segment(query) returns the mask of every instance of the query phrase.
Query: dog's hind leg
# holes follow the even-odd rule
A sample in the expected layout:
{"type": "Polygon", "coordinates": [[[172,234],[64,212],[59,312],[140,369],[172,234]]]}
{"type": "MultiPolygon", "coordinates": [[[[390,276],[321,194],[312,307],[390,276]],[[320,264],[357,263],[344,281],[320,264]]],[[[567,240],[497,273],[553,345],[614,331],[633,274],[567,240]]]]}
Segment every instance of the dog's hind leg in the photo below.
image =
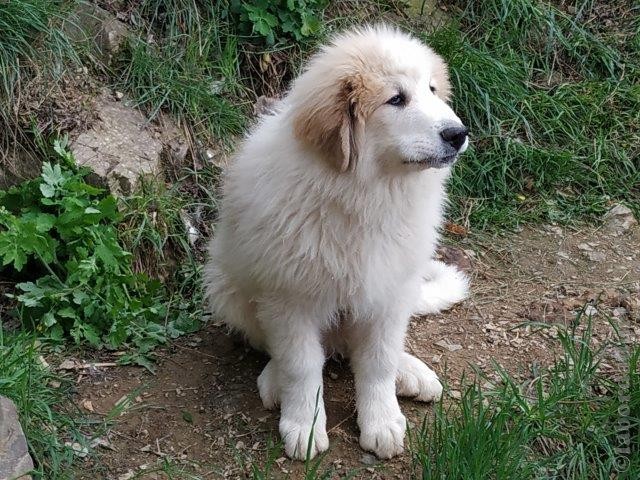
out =
{"type": "Polygon", "coordinates": [[[420,401],[428,402],[436,400],[440,398],[442,394],[443,388],[435,372],[419,359],[403,351],[400,357],[396,379],[396,394],[399,396],[410,397],[420,401]]]}
{"type": "Polygon", "coordinates": [[[280,402],[280,393],[279,391],[277,373],[278,375],[276,364],[272,358],[267,364],[259,376],[257,381],[259,393],[262,401],[265,408],[270,410],[275,408],[280,402]]]}
{"type": "Polygon", "coordinates": [[[456,268],[439,261],[432,260],[428,266],[423,283],[420,288],[420,292],[418,300],[414,309],[414,315],[422,315],[436,313],[448,309],[457,303],[468,297],[469,291],[469,282],[467,276],[456,268]]]}
{"type": "Polygon", "coordinates": [[[205,266],[205,275],[206,297],[213,314],[221,320],[232,329],[241,333],[254,349],[265,350],[264,334],[257,320],[255,304],[238,288],[232,282],[219,266],[214,263],[210,263],[205,266]]]}

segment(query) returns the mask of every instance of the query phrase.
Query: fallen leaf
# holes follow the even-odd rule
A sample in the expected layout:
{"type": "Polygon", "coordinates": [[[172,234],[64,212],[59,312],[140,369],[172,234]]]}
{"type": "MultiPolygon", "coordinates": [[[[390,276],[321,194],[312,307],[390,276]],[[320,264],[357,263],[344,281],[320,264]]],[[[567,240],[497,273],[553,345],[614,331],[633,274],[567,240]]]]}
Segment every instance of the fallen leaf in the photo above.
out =
{"type": "Polygon", "coordinates": [[[444,340],[439,340],[441,341],[435,342],[435,345],[445,349],[451,352],[453,352],[463,349],[462,345],[458,344],[451,344],[444,340]]]}
{"type": "Polygon", "coordinates": [[[83,399],[81,403],[82,407],[86,409],[86,410],[90,412],[94,412],[95,411],[91,401],[87,399],[83,399]]]}
{"type": "Polygon", "coordinates": [[[193,417],[191,413],[185,410],[182,410],[181,412],[183,420],[191,424],[193,423],[193,417]]]}
{"type": "Polygon", "coordinates": [[[63,370],[72,370],[76,368],[76,363],[74,360],[66,359],[68,360],[64,360],[59,366],[58,369],[63,370]]]}
{"type": "Polygon", "coordinates": [[[466,236],[468,233],[468,231],[464,226],[450,222],[446,222],[444,226],[445,231],[446,231],[455,235],[462,236],[466,236]]]}

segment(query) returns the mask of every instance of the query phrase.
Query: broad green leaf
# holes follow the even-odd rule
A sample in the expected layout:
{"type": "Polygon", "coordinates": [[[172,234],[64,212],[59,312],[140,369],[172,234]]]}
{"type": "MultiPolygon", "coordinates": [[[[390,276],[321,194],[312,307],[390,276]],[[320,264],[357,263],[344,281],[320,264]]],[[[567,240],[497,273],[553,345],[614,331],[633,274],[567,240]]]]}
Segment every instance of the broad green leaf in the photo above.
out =
{"type": "Polygon", "coordinates": [[[42,183],[41,185],[40,183],[40,190],[45,198],[51,198],[55,196],[55,192],[56,192],[55,186],[46,183],[42,183]]]}
{"type": "Polygon", "coordinates": [[[90,298],[84,291],[78,290],[74,290],[72,295],[73,297],[73,302],[78,305],[82,305],[86,300],[90,298]]]}
{"type": "Polygon", "coordinates": [[[185,422],[192,424],[193,424],[193,416],[190,412],[186,410],[182,410],[181,412],[182,418],[185,422]]]}
{"type": "Polygon", "coordinates": [[[104,264],[111,269],[117,270],[119,265],[111,250],[108,246],[103,243],[99,243],[96,247],[95,251],[97,256],[101,259],[104,264]]]}
{"type": "Polygon", "coordinates": [[[100,337],[98,333],[95,328],[91,325],[85,324],[82,329],[84,337],[91,345],[96,346],[100,345],[100,337]]]}
{"type": "Polygon", "coordinates": [[[67,306],[57,311],[57,315],[64,318],[69,318],[73,319],[77,318],[77,314],[74,308],[69,306],[67,306]]]}
{"type": "Polygon", "coordinates": [[[46,184],[55,186],[60,184],[63,182],[64,178],[59,164],[52,165],[48,162],[43,163],[43,168],[41,176],[46,184]]]}
{"type": "Polygon", "coordinates": [[[44,233],[49,231],[54,226],[56,219],[55,215],[44,213],[38,213],[35,219],[36,225],[38,232],[44,233]]]}
{"type": "Polygon", "coordinates": [[[49,311],[43,315],[42,321],[44,325],[48,328],[51,327],[57,323],[55,316],[53,312],[49,311]]]}
{"type": "Polygon", "coordinates": [[[13,264],[13,268],[19,273],[27,262],[27,257],[23,249],[9,238],[0,238],[0,256],[2,256],[2,265],[6,265],[13,264]]]}

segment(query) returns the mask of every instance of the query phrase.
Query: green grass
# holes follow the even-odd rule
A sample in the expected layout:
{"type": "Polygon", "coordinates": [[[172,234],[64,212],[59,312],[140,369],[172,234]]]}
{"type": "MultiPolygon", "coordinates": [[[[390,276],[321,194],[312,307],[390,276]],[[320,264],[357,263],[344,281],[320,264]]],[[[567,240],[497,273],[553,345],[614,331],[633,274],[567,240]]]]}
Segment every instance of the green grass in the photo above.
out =
{"type": "Polygon", "coordinates": [[[39,0],[13,0],[0,3],[0,69],[3,73],[0,83],[0,98],[5,106],[13,101],[23,71],[29,69],[60,69],[62,61],[77,57],[68,40],[62,31],[56,27],[56,23],[61,21],[67,7],[63,1],[39,0]]]}
{"type": "Polygon", "coordinates": [[[228,140],[228,136],[242,132],[245,122],[246,109],[241,96],[244,90],[239,77],[239,56],[236,37],[231,34],[228,27],[220,18],[218,7],[213,3],[202,3],[185,0],[148,0],[142,3],[140,14],[146,21],[143,31],[131,41],[129,47],[116,65],[117,85],[132,94],[138,104],[148,110],[152,119],[162,110],[170,112],[178,119],[184,121],[199,138],[228,140]]]}
{"type": "Polygon", "coordinates": [[[453,23],[424,37],[449,62],[454,86],[454,108],[472,130],[472,146],[457,165],[452,183],[453,215],[476,229],[498,228],[528,221],[571,221],[597,218],[615,201],[627,202],[638,213],[640,193],[640,110],[636,107],[640,101],[639,11],[629,6],[627,14],[636,19],[615,31],[599,30],[587,20],[594,2],[577,1],[577,14],[570,15],[546,3],[529,0],[506,1],[488,0],[483,2],[464,2],[465,7],[453,23]]]}
{"type": "MultiPolygon", "coordinates": [[[[637,479],[640,475],[640,347],[626,342],[623,326],[613,325],[618,334],[615,341],[595,345],[591,320],[579,315],[570,327],[558,327],[557,346],[559,351],[550,366],[532,365],[522,381],[496,364],[493,376],[477,372],[471,381],[464,378],[461,398],[458,402],[445,399],[436,403],[432,414],[426,416],[420,427],[409,430],[405,454],[411,457],[411,474],[405,478],[429,480],[543,480],[582,480],[637,479]],[[603,365],[605,353],[613,348],[620,349],[623,360],[614,374],[603,365]]],[[[265,460],[245,459],[240,465],[250,465],[251,478],[258,480],[270,478],[274,460],[281,455],[281,447],[272,445],[267,450],[265,460]]],[[[310,480],[330,478],[332,473],[320,459],[313,462],[314,467],[305,469],[305,479],[310,480]]],[[[353,471],[351,476],[364,473],[353,471]]]]}
{"type": "MultiPolygon", "coordinates": [[[[591,0],[578,0],[572,13],[535,0],[489,0],[485,2],[458,2],[459,9],[452,8],[452,21],[430,34],[420,33],[450,64],[455,91],[454,108],[472,129],[472,146],[456,168],[451,187],[452,218],[477,230],[488,230],[539,221],[564,222],[598,218],[615,202],[624,201],[638,212],[640,193],[640,109],[640,88],[636,80],[640,75],[640,16],[626,0],[615,2],[624,14],[634,20],[616,22],[615,29],[598,22],[597,4],[591,0]]],[[[247,58],[262,50],[252,45],[246,48],[234,25],[222,20],[221,9],[184,0],[146,0],[138,11],[146,23],[119,66],[120,84],[154,115],[161,110],[169,111],[192,127],[196,138],[216,137],[227,141],[242,130],[252,87],[262,91],[261,83],[275,81],[246,66],[247,58]]],[[[276,48],[290,60],[288,79],[297,69],[296,61],[300,61],[314,45],[313,41],[276,48]]],[[[353,22],[354,18],[331,20],[329,30],[353,22]]]]}
{"type": "MultiPolygon", "coordinates": [[[[120,225],[120,237],[122,241],[132,253],[134,269],[161,280],[165,286],[167,293],[166,303],[170,314],[166,319],[176,326],[175,334],[193,332],[201,328],[204,306],[201,284],[201,270],[203,259],[203,232],[199,231],[209,218],[216,214],[215,204],[206,201],[211,193],[203,186],[195,182],[190,185],[199,185],[199,190],[191,190],[188,196],[179,190],[184,184],[179,180],[170,189],[156,182],[142,182],[137,192],[122,200],[123,219],[120,225]],[[187,228],[185,220],[194,228],[192,238],[186,232],[187,228]]],[[[203,183],[216,181],[207,177],[206,173],[202,173],[203,183]]]]}
{"type": "Polygon", "coordinates": [[[57,479],[64,480],[74,478],[69,469],[75,459],[73,451],[64,445],[66,441],[77,442],[85,446],[89,443],[82,431],[86,427],[78,411],[72,407],[68,399],[71,393],[72,384],[43,364],[40,358],[46,352],[34,335],[23,333],[7,333],[0,327],[0,394],[13,400],[19,412],[20,420],[29,444],[29,449],[35,464],[34,478],[52,480],[57,479]]]}
{"type": "Polygon", "coordinates": [[[53,88],[60,80],[68,65],[76,65],[79,61],[78,53],[60,27],[63,18],[75,2],[66,2],[58,0],[13,0],[0,2],[0,94],[0,170],[10,166],[15,171],[21,171],[20,167],[16,167],[10,163],[21,160],[10,158],[14,156],[34,154],[35,143],[29,131],[25,131],[24,119],[20,119],[32,105],[28,105],[31,98],[25,100],[22,90],[34,77],[38,77],[49,88],[53,88]]]}
{"type": "Polygon", "coordinates": [[[602,347],[594,346],[590,320],[581,325],[579,320],[571,327],[558,333],[563,353],[549,368],[532,368],[526,381],[517,380],[500,367],[496,368],[501,382],[496,386],[480,387],[488,378],[482,375],[466,388],[459,403],[438,403],[433,417],[426,417],[421,429],[412,435],[412,450],[415,478],[476,480],[493,479],[540,479],[545,478],[587,480],[618,478],[631,479],[640,477],[640,444],[638,437],[640,422],[640,348],[636,345],[626,345],[621,336],[618,345],[628,356],[624,370],[616,377],[602,371],[602,347]],[[619,451],[621,434],[631,443],[628,452],[619,451]]]}

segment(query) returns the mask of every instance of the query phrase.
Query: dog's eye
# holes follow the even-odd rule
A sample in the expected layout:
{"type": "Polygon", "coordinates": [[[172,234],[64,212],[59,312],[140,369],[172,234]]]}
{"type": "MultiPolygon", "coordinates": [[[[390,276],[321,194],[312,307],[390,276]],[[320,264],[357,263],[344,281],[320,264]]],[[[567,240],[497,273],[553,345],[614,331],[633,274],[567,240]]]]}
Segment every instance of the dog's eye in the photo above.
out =
{"type": "Polygon", "coordinates": [[[404,95],[400,93],[396,95],[389,99],[386,103],[393,106],[404,106],[406,100],[404,95]]]}
{"type": "Polygon", "coordinates": [[[430,85],[430,91],[435,94],[436,92],[436,88],[432,85],[430,85]]]}

